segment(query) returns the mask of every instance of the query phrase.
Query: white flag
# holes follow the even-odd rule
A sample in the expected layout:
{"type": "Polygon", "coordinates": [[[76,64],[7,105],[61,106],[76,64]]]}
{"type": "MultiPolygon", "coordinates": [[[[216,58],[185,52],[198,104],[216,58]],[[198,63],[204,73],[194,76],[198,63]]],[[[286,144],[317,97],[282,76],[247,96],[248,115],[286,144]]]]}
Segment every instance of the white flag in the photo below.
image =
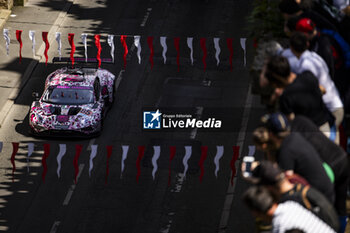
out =
{"type": "Polygon", "coordinates": [[[29,173],[29,158],[32,154],[34,150],[34,143],[28,143],[28,147],[27,162],[27,170],[29,173]]]}
{"type": "Polygon", "coordinates": [[[137,55],[139,63],[140,65],[141,63],[141,55],[140,57],[141,51],[140,36],[136,35],[135,37],[134,35],[134,44],[136,48],[137,46],[137,55]]]}
{"type": "Polygon", "coordinates": [[[193,65],[193,38],[192,37],[188,37],[187,40],[187,44],[190,49],[191,52],[190,53],[191,64],[193,65]]]}
{"type": "Polygon", "coordinates": [[[214,38],[214,44],[216,52],[215,57],[217,61],[217,66],[219,65],[220,61],[219,56],[221,51],[219,43],[220,38],[214,38]]]}
{"type": "Polygon", "coordinates": [[[192,154],[192,146],[185,146],[185,155],[183,159],[184,171],[184,177],[185,179],[188,168],[188,161],[190,158],[192,154]]]}
{"type": "Polygon", "coordinates": [[[59,152],[56,159],[57,161],[58,166],[57,169],[57,174],[58,178],[60,178],[61,162],[63,156],[65,155],[66,151],[66,144],[59,144],[59,152]]]}
{"type": "Polygon", "coordinates": [[[222,146],[217,146],[217,152],[215,157],[214,158],[214,163],[216,167],[215,171],[215,175],[217,178],[217,174],[219,170],[219,161],[223,155],[224,151],[224,147],[222,146]]]}
{"type": "Polygon", "coordinates": [[[127,157],[128,152],[129,148],[129,146],[127,145],[123,145],[122,148],[122,152],[123,150],[122,154],[121,169],[121,176],[122,178],[122,174],[124,170],[125,164],[124,166],[124,162],[127,157]]]}
{"type": "Polygon", "coordinates": [[[253,156],[255,153],[255,149],[257,148],[253,145],[252,145],[248,147],[249,149],[248,156],[253,156]]]}
{"type": "Polygon", "coordinates": [[[88,34],[85,33],[81,34],[81,39],[84,46],[85,56],[85,60],[87,63],[87,57],[88,59],[87,52],[87,35],[88,34]]]}
{"type": "Polygon", "coordinates": [[[56,31],[55,38],[58,44],[58,50],[59,56],[59,60],[61,60],[61,54],[62,56],[61,49],[62,46],[61,41],[61,32],[57,32],[56,31]]]}
{"type": "Polygon", "coordinates": [[[244,66],[246,66],[246,38],[241,38],[240,41],[241,46],[244,51],[244,66]]]}
{"type": "Polygon", "coordinates": [[[161,45],[163,48],[162,57],[163,55],[164,64],[166,64],[166,54],[167,50],[166,37],[160,37],[160,41],[161,45]]]}
{"type": "Polygon", "coordinates": [[[36,45],[35,36],[35,31],[31,30],[29,32],[29,37],[32,42],[32,49],[33,57],[35,57],[35,43],[36,45]]]}
{"type": "Polygon", "coordinates": [[[91,151],[89,161],[89,177],[91,177],[91,172],[93,168],[93,159],[96,157],[98,145],[91,145],[91,151]]]}
{"type": "Polygon", "coordinates": [[[6,47],[7,55],[9,55],[9,50],[10,40],[9,33],[9,29],[3,29],[3,35],[6,43],[6,47]]]}
{"type": "Polygon", "coordinates": [[[108,43],[111,48],[110,54],[112,58],[113,63],[114,61],[114,49],[115,51],[114,42],[114,35],[108,35],[108,40],[107,38],[108,43]]]}
{"type": "Polygon", "coordinates": [[[155,179],[155,174],[158,168],[157,161],[159,159],[160,155],[160,150],[161,150],[160,146],[153,146],[154,150],[154,154],[152,158],[152,162],[153,168],[152,172],[153,180],[155,179]]]}

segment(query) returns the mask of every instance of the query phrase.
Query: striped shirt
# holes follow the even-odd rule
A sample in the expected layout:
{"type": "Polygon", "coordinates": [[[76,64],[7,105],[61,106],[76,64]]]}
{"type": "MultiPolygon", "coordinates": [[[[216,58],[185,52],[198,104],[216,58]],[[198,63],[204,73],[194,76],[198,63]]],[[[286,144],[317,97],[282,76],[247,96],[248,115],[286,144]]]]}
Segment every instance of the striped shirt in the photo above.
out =
{"type": "Polygon", "coordinates": [[[306,233],[336,233],[332,228],[315,215],[310,211],[306,209],[296,202],[292,201],[286,201],[286,202],[279,204],[273,216],[272,225],[273,229],[273,233],[283,233],[289,230],[296,229],[301,230],[306,233]]]}

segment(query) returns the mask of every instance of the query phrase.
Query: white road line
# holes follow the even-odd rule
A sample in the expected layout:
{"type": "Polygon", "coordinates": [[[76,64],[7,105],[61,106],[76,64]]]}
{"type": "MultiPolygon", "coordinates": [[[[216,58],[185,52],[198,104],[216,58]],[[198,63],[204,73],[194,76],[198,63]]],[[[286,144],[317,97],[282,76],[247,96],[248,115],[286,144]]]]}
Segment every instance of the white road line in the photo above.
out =
{"type": "MultiPolygon", "coordinates": [[[[175,185],[175,189],[171,190],[171,192],[179,193],[181,191],[184,180],[184,174],[178,172],[176,176],[177,178],[175,185]]],[[[172,217],[169,221],[165,228],[162,228],[160,232],[161,233],[165,233],[169,232],[172,224],[172,217]]],[[[200,119],[204,109],[204,107],[200,106],[198,107],[196,107],[196,115],[197,119],[200,119]]],[[[195,128],[191,131],[190,138],[192,140],[196,138],[197,132],[197,128],[195,128]]],[[[209,86],[211,85],[210,81],[206,84],[209,86]]],[[[172,213],[171,216],[174,216],[175,214],[176,213],[172,213]]],[[[170,214],[171,213],[167,214],[170,215],[170,214]]]]}
{"type": "Polygon", "coordinates": [[[50,231],[50,233],[56,233],[59,225],[60,225],[61,222],[59,221],[55,221],[50,231]]]}
{"type": "MultiPolygon", "coordinates": [[[[226,196],[224,204],[220,222],[218,233],[226,233],[227,224],[228,222],[232,204],[233,200],[233,197],[237,181],[237,177],[235,177],[234,180],[234,185],[232,186],[230,182],[229,182],[226,196]]],[[[251,110],[252,104],[252,98],[251,89],[252,85],[250,84],[249,86],[248,93],[245,104],[241,126],[238,137],[236,145],[240,147],[241,148],[243,147],[244,141],[246,135],[246,131],[251,110]]]]}
{"type": "MultiPolygon", "coordinates": [[[[73,183],[68,191],[66,196],[63,202],[63,205],[66,206],[68,205],[71,198],[76,187],[75,183],[74,185],[73,183]]],[[[84,164],[80,164],[79,167],[79,172],[77,176],[77,183],[78,181],[80,176],[85,165],[84,164]]]]}
{"type": "Polygon", "coordinates": [[[152,10],[152,8],[148,8],[143,20],[141,24],[140,23],[140,27],[145,27],[147,21],[149,17],[150,13],[152,10]]]}
{"type": "Polygon", "coordinates": [[[115,85],[115,93],[119,87],[121,81],[123,77],[124,76],[122,76],[125,70],[121,70],[118,75],[115,85]]]}
{"type": "Polygon", "coordinates": [[[67,206],[68,205],[71,198],[74,190],[72,189],[73,185],[72,184],[71,190],[70,188],[67,194],[63,203],[64,206],[67,206]]]}
{"type": "Polygon", "coordinates": [[[96,139],[94,138],[90,140],[87,148],[87,151],[90,151],[91,149],[91,145],[93,145],[95,143],[96,139]]]}

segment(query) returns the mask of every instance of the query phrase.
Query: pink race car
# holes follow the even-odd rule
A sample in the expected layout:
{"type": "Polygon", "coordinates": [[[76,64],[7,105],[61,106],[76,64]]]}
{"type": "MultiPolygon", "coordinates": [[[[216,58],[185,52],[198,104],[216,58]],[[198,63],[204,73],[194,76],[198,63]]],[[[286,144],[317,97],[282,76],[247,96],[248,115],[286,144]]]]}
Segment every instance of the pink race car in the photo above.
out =
{"type": "Polygon", "coordinates": [[[52,136],[98,136],[102,129],[102,123],[107,111],[111,107],[114,96],[114,86],[115,76],[105,69],[89,68],[61,68],[50,74],[47,78],[45,84],[45,89],[40,99],[38,93],[33,93],[37,99],[32,103],[29,116],[30,133],[35,135],[52,136]]]}

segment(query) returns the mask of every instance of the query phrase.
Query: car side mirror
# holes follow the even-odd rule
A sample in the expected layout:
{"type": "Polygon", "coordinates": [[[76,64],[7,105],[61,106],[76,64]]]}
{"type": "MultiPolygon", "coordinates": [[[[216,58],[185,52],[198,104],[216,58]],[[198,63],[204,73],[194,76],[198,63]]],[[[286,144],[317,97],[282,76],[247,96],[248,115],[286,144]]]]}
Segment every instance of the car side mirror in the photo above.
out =
{"type": "Polygon", "coordinates": [[[36,101],[39,100],[39,93],[37,92],[32,92],[32,96],[36,101]]]}

